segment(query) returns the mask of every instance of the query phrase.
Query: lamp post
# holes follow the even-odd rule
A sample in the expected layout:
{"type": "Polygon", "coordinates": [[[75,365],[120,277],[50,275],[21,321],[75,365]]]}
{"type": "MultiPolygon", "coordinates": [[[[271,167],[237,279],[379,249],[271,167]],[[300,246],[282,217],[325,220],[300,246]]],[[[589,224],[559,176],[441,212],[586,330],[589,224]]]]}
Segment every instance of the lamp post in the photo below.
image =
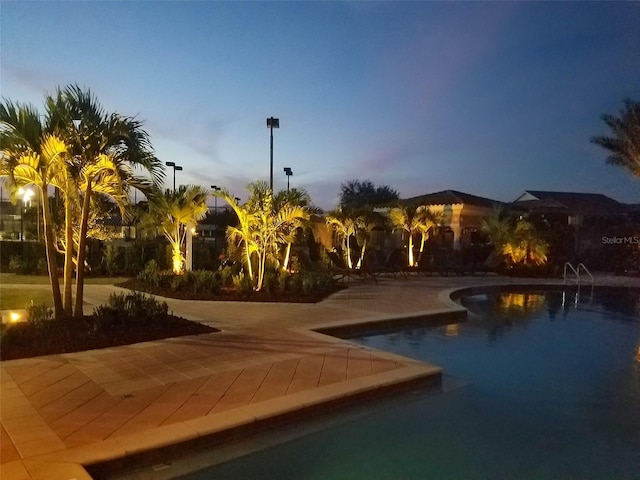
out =
{"type": "Polygon", "coordinates": [[[294,175],[293,174],[291,167],[284,167],[284,171],[287,177],[287,191],[289,194],[289,182],[290,176],[294,175]]]}
{"type": "Polygon", "coordinates": [[[267,128],[270,128],[270,188],[273,193],[273,128],[279,128],[279,119],[272,117],[266,118],[267,128]]]}
{"type": "Polygon", "coordinates": [[[29,189],[30,188],[25,189],[21,187],[18,191],[18,195],[22,201],[22,205],[20,219],[20,241],[23,242],[24,240],[24,214],[26,209],[26,205],[34,194],[33,190],[29,189]]]}
{"type": "Polygon", "coordinates": [[[175,175],[176,170],[178,171],[182,171],[184,167],[176,165],[175,162],[165,162],[166,166],[172,167],[173,169],[173,190],[175,194],[176,189],[176,185],[175,180],[176,176],[175,175]]]}
{"type": "Polygon", "coordinates": [[[218,215],[217,214],[217,196],[215,196],[215,192],[217,192],[221,190],[221,188],[215,185],[211,185],[211,188],[214,192],[214,214],[218,215]]]}
{"type": "MultiPolygon", "coordinates": [[[[211,188],[214,192],[214,217],[217,219],[217,197],[215,193],[221,190],[221,188],[216,185],[211,185],[211,188]]],[[[218,225],[216,221],[214,221],[214,231],[213,235],[214,239],[214,246],[218,245],[217,244],[217,235],[218,225]]]]}

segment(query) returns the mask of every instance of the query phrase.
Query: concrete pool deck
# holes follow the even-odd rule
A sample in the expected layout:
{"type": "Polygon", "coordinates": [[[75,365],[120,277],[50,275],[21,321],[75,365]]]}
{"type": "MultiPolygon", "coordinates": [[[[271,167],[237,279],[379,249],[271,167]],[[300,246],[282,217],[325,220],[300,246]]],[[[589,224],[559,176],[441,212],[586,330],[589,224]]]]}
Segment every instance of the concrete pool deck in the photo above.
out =
{"type": "MultiPolygon", "coordinates": [[[[448,299],[448,291],[471,286],[515,284],[559,284],[557,280],[512,279],[488,276],[484,277],[425,277],[402,279],[382,279],[377,285],[369,282],[356,283],[316,304],[292,304],[185,301],[166,299],[175,314],[220,328],[220,333],[175,338],[107,349],[0,362],[0,477],[10,479],[91,479],[84,466],[114,460],[205,437],[331,403],[342,402],[382,389],[439,377],[441,368],[316,332],[356,325],[408,324],[413,321],[450,322],[465,318],[465,311],[448,299]]],[[[114,286],[87,285],[85,299],[91,306],[106,302],[110,293],[121,290],[114,286]]],[[[598,277],[597,284],[640,286],[640,278],[598,277]]],[[[48,288],[44,285],[25,288],[48,288]]]]}

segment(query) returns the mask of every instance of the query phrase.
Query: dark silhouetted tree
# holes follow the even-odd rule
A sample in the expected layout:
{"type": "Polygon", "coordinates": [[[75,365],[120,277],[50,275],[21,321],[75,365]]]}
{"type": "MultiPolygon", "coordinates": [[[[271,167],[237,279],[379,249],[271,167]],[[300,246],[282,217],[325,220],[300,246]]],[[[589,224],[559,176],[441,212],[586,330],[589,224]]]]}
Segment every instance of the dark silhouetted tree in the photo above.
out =
{"type": "Polygon", "coordinates": [[[611,130],[611,136],[596,136],[592,137],[591,142],[609,150],[610,154],[607,158],[607,163],[621,166],[631,171],[633,175],[640,176],[640,103],[628,98],[624,100],[624,108],[621,109],[618,117],[607,114],[603,115],[602,119],[611,130]]]}

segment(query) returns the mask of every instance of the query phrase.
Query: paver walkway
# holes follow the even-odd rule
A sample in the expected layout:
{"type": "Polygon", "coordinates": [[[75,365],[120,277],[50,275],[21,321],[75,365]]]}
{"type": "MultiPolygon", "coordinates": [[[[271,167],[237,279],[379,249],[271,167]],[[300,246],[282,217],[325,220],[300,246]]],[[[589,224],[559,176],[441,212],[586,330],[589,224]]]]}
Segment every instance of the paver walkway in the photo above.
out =
{"type": "MultiPolygon", "coordinates": [[[[0,448],[1,478],[14,480],[29,479],[90,479],[83,466],[192,439],[376,389],[440,374],[440,368],[311,331],[322,327],[370,322],[462,310],[448,300],[447,291],[469,285],[514,282],[492,277],[448,277],[442,278],[383,280],[378,284],[357,283],[317,304],[252,304],[232,302],[198,302],[167,299],[171,309],[177,314],[221,328],[220,333],[169,339],[100,350],[1,362],[0,367],[1,409],[0,448]]],[[[87,285],[86,301],[95,305],[105,302],[116,287],[87,285]]]]}

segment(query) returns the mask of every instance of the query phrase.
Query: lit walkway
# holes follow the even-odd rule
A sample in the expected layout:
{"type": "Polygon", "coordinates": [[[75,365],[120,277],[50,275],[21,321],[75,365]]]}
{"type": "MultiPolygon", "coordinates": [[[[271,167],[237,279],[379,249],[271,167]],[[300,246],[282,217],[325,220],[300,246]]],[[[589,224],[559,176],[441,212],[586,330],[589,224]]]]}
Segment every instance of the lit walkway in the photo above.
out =
{"type": "MultiPolygon", "coordinates": [[[[193,439],[377,389],[439,376],[440,368],[311,331],[322,327],[418,317],[464,311],[447,299],[451,289],[480,284],[513,283],[517,281],[492,277],[436,277],[432,278],[384,279],[378,284],[357,283],[317,304],[294,304],[180,301],[167,299],[171,309],[179,315],[213,325],[223,332],[164,340],[107,349],[1,362],[0,454],[2,479],[90,479],[82,465],[97,463],[193,439]]],[[[87,285],[86,300],[92,305],[103,304],[116,287],[87,285]]]]}

